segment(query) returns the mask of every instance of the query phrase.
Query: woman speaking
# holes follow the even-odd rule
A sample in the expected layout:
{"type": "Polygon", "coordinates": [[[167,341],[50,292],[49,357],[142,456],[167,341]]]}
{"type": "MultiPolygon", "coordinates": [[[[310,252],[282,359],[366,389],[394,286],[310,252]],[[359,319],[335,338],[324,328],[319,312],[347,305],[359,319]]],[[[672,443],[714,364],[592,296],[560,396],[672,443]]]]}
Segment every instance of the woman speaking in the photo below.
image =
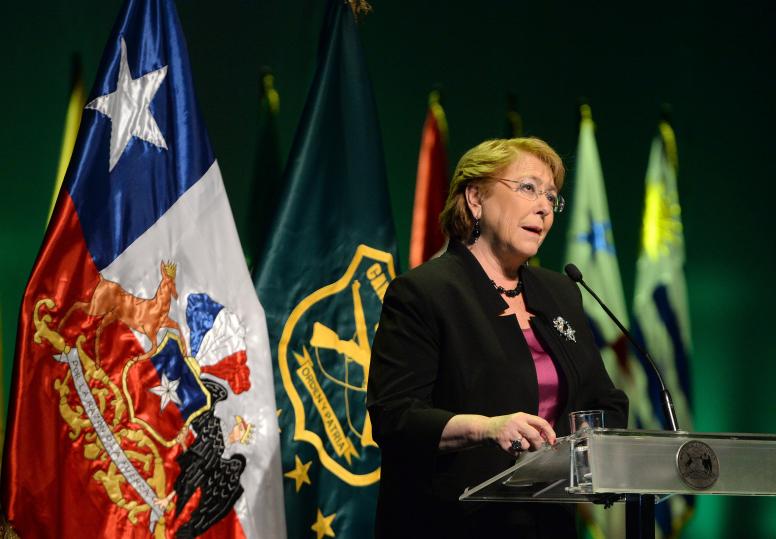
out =
{"type": "Polygon", "coordinates": [[[520,537],[575,537],[574,505],[458,502],[460,494],[510,466],[519,452],[534,450],[569,432],[567,414],[573,410],[604,409],[607,427],[627,426],[627,397],[612,386],[587,323],[578,289],[566,276],[525,263],[535,255],[566,202],[560,194],[565,172],[561,159],[549,145],[536,138],[489,140],[466,152],[457,165],[440,222],[449,239],[446,253],[395,279],[386,291],[381,320],[373,343],[367,401],[375,438],[382,450],[382,472],[376,524],[376,537],[520,537]]]}

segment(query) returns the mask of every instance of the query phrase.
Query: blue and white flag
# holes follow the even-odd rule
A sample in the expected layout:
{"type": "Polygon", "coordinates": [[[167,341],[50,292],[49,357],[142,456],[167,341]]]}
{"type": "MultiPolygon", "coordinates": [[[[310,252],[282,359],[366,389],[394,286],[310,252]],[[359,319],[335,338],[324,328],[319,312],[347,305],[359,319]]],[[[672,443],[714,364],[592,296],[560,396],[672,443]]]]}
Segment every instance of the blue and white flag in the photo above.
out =
{"type": "MultiPolygon", "coordinates": [[[[634,333],[655,361],[673,398],[679,427],[685,431],[693,432],[690,368],[692,345],[689,308],[684,270],[685,256],[685,243],[677,183],[678,159],[676,139],[671,124],[661,120],[657,135],[653,138],[645,180],[645,195],[640,256],[637,263],[634,299],[634,333]]],[[[656,507],[657,526],[666,536],[679,537],[694,511],[695,496],[674,496],[669,501],[656,507]]],[[[649,395],[655,410],[661,410],[662,402],[660,385],[649,367],[649,395]]],[[[663,429],[667,427],[667,420],[660,415],[663,429]]]]}

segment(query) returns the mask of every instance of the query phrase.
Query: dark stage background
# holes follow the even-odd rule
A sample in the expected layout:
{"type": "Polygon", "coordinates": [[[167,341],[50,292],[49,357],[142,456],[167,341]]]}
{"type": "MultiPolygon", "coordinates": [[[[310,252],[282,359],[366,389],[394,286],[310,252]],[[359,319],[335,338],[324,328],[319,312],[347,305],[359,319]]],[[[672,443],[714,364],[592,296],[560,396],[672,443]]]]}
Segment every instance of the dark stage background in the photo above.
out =
{"type": "MultiPolygon", "coordinates": [[[[585,96],[592,107],[626,296],[632,298],[648,151],[662,103],[671,103],[679,150],[679,183],[687,248],[687,275],[694,342],[692,369],[696,431],[776,432],[776,405],[772,404],[776,371],[773,212],[772,185],[776,175],[776,95],[774,18],[768,3],[648,2],[639,3],[547,2],[418,2],[373,0],[374,12],[360,23],[380,116],[401,264],[405,268],[419,139],[429,90],[441,84],[449,123],[451,166],[464,150],[486,138],[503,135],[507,93],[517,94],[527,133],[545,138],[559,150],[573,170],[576,143],[578,98],[585,96]]],[[[0,137],[0,292],[4,367],[7,380],[14,346],[18,305],[43,235],[58,158],[69,89],[71,53],[83,56],[87,92],[118,8],[119,1],[58,1],[7,4],[0,23],[2,130],[0,137]]],[[[322,13],[322,1],[303,0],[297,2],[230,0],[214,2],[180,0],[178,6],[189,49],[197,92],[238,222],[252,219],[248,204],[255,151],[260,67],[272,66],[281,100],[279,127],[283,158],[287,153],[311,79],[322,13]]],[[[776,537],[776,500],[768,498],[701,498],[685,537],[776,537]]],[[[541,253],[542,265],[561,268],[567,222],[562,215],[541,253]]]]}

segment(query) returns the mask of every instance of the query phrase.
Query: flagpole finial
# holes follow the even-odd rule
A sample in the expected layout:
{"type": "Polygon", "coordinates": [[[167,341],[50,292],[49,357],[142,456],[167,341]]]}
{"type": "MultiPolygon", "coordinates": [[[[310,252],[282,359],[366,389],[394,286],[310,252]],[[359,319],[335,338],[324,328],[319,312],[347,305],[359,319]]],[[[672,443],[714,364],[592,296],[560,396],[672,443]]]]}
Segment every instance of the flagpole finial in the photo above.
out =
{"type": "Polygon", "coordinates": [[[75,87],[75,86],[83,77],[83,65],[80,53],[74,52],[71,56],[71,88],[75,87]]]}
{"type": "Polygon", "coordinates": [[[447,144],[448,140],[448,128],[446,118],[442,104],[442,84],[437,84],[429,94],[428,106],[430,111],[434,116],[443,139],[444,143],[447,144]]]}
{"type": "Polygon", "coordinates": [[[585,102],[583,102],[580,106],[580,119],[584,121],[585,120],[592,120],[592,111],[590,105],[585,102]]]}
{"type": "Polygon", "coordinates": [[[442,89],[440,85],[435,85],[434,90],[433,88],[429,94],[429,106],[433,105],[437,105],[441,104],[442,98],[442,89]]]}
{"type": "Polygon", "coordinates": [[[366,0],[346,0],[350,7],[353,13],[357,20],[359,15],[365,15],[371,12],[373,8],[366,0]]]}
{"type": "Polygon", "coordinates": [[[667,103],[662,103],[660,113],[660,118],[662,122],[666,122],[670,124],[672,123],[672,106],[667,103]]]}
{"type": "Polygon", "coordinates": [[[672,109],[671,105],[667,103],[662,103],[661,108],[660,119],[658,128],[664,147],[668,159],[675,171],[678,171],[678,153],[675,135],[672,125],[672,109]]]}
{"type": "Polygon", "coordinates": [[[665,120],[661,120],[659,124],[658,128],[665,152],[668,160],[676,173],[678,170],[678,152],[675,135],[670,123],[665,120]]]}
{"type": "Polygon", "coordinates": [[[274,75],[269,68],[266,67],[262,69],[261,80],[261,91],[264,98],[265,96],[270,109],[272,113],[277,114],[279,110],[279,95],[274,86],[274,75]]]}
{"type": "Polygon", "coordinates": [[[522,117],[518,111],[518,100],[516,94],[510,91],[507,95],[507,121],[509,133],[508,134],[510,138],[523,137],[523,124],[522,117]]]}

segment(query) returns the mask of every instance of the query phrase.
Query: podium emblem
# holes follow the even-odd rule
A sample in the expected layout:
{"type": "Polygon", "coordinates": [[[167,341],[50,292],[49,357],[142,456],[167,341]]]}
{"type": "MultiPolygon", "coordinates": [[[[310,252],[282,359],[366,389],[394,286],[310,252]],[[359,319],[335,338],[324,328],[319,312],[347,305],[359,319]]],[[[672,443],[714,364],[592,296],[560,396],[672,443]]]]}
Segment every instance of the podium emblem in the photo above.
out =
{"type": "Polygon", "coordinates": [[[695,489],[702,490],[708,488],[714,484],[719,477],[719,461],[713,449],[705,443],[698,441],[688,441],[681,446],[678,451],[676,457],[677,470],[681,479],[689,486],[695,489]]]}

